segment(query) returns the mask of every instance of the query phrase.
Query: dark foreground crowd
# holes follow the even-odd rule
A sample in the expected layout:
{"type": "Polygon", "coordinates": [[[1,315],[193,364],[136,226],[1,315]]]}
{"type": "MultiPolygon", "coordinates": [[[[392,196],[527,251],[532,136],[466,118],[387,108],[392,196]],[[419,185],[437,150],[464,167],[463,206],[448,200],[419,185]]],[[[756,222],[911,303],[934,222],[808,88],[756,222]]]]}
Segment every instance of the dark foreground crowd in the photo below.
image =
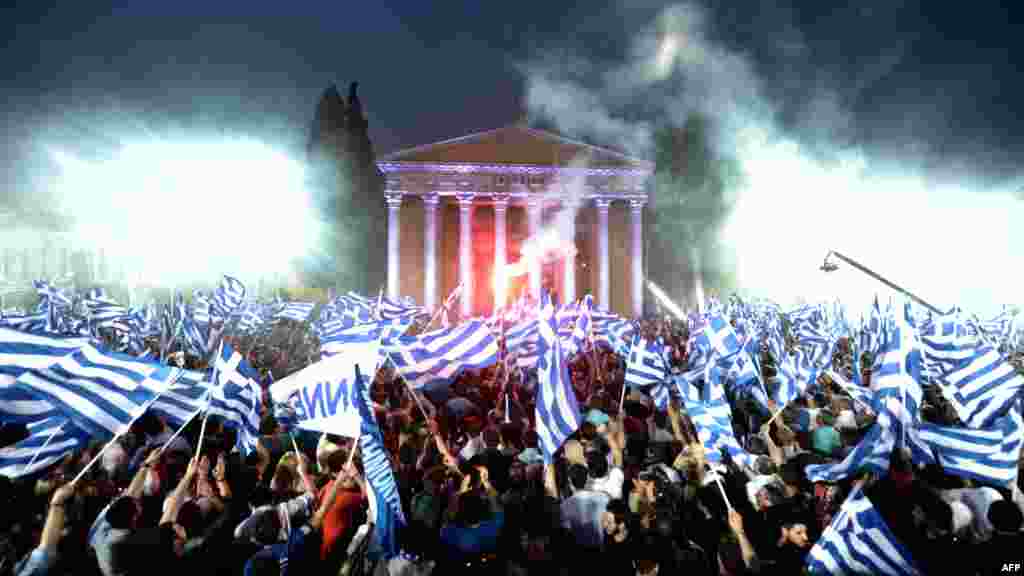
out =
{"type": "MultiPolygon", "coordinates": [[[[264,416],[259,449],[246,456],[237,451],[233,432],[210,418],[199,454],[200,417],[172,440],[175,431],[153,413],[141,417],[76,485],[68,483],[102,446],[95,445],[31,479],[0,479],[0,575],[277,575],[452,575],[465,573],[514,575],[803,574],[806,555],[854,485],[859,483],[924,574],[998,574],[1005,564],[1024,561],[1021,533],[1024,499],[1018,486],[983,486],[944,474],[941,469],[913,467],[903,453],[895,452],[887,476],[851,478],[839,483],[811,483],[805,475],[806,465],[838,461],[857,445],[874,416],[825,379],[770,423],[754,404],[733,401],[735,435],[757,459],[754,467],[742,469],[729,459],[712,467],[684,411],[675,404],[660,412],[647,397],[631,391],[622,402],[625,361],[610,352],[581,354],[569,367],[585,423],[561,448],[555,465],[544,467],[534,426],[535,375],[505,374],[498,368],[463,373],[443,396],[413,398],[391,371],[381,369],[372,388],[377,418],[390,454],[408,525],[397,535],[403,554],[384,561],[374,532],[360,456],[349,439],[280,429],[269,410],[264,416]],[[502,390],[515,392],[507,402],[502,390]]],[[[265,347],[235,342],[263,372],[288,373],[290,362],[265,347]]],[[[677,364],[685,363],[685,328],[655,321],[643,327],[666,338],[677,364]]],[[[955,417],[940,395],[928,389],[922,417],[944,423],[955,417]]],[[[841,346],[834,367],[849,368],[841,346]]],[[[14,442],[8,429],[0,445],[14,442]]]]}

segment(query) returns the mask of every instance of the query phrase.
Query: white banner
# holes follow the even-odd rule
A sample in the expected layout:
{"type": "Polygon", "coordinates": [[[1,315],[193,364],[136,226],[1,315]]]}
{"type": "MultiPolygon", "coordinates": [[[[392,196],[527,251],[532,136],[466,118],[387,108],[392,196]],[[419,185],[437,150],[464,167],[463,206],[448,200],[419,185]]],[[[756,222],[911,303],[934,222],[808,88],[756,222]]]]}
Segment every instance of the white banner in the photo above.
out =
{"type": "Polygon", "coordinates": [[[369,343],[348,344],[337,354],[324,359],[271,385],[270,393],[274,403],[285,403],[294,409],[297,419],[297,426],[302,429],[358,438],[360,433],[360,418],[354,407],[352,392],[357,365],[360,373],[372,381],[379,363],[379,340],[369,343]]]}

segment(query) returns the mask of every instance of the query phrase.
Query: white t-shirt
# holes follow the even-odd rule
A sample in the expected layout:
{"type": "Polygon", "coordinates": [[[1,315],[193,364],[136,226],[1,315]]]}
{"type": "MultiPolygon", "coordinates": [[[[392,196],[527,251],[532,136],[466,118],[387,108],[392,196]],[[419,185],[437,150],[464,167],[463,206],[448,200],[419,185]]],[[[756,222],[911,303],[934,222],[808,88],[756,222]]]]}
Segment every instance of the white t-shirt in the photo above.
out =
{"type": "Polygon", "coordinates": [[[990,538],[994,530],[987,516],[989,508],[993,502],[1003,499],[1001,494],[993,488],[987,487],[949,490],[943,491],[940,496],[948,503],[959,502],[965,505],[972,513],[971,532],[975,542],[984,542],[990,538]]]}
{"type": "Polygon", "coordinates": [[[596,479],[588,479],[585,489],[590,490],[603,492],[609,495],[613,499],[621,499],[624,482],[624,474],[621,468],[613,466],[605,477],[596,479]]]}

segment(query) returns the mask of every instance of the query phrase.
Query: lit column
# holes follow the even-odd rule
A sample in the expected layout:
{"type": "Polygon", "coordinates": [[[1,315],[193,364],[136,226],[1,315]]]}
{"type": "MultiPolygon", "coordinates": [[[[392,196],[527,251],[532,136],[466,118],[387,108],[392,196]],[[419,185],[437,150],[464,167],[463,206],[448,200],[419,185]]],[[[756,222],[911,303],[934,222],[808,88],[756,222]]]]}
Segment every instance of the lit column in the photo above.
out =
{"type": "Polygon", "coordinates": [[[461,312],[463,318],[468,318],[472,313],[472,297],[473,293],[472,274],[472,224],[471,220],[474,195],[463,195],[458,197],[459,219],[459,258],[460,280],[462,284],[461,300],[461,312]]]}
{"type": "Polygon", "coordinates": [[[595,202],[597,210],[598,220],[597,257],[598,263],[598,304],[611,311],[610,292],[610,273],[608,231],[608,217],[611,200],[598,198],[595,202]]]}
{"type": "Polygon", "coordinates": [[[576,300],[576,281],[575,268],[576,256],[575,252],[576,248],[575,237],[575,217],[578,207],[574,204],[564,204],[562,209],[570,215],[566,220],[565,224],[565,229],[559,232],[565,234],[573,250],[565,255],[563,263],[563,276],[562,303],[569,304],[576,300]]]}
{"type": "Polygon", "coordinates": [[[506,239],[506,223],[508,200],[507,195],[493,195],[495,218],[495,251],[494,274],[495,281],[494,292],[494,309],[504,306],[507,300],[508,279],[505,272],[507,250],[506,239]]]}
{"type": "MultiPolygon", "coordinates": [[[[532,198],[527,201],[528,221],[528,238],[535,243],[540,232],[542,221],[542,202],[538,199],[532,198]]],[[[541,271],[540,254],[536,254],[528,261],[529,283],[529,289],[530,293],[534,298],[539,299],[541,290],[541,271]]]]}
{"type": "Polygon", "coordinates": [[[643,250],[642,217],[645,200],[630,200],[631,222],[631,263],[632,271],[631,275],[632,285],[631,295],[632,299],[632,312],[634,317],[640,317],[643,312],[643,250]]]}
{"type": "Polygon", "coordinates": [[[437,232],[437,208],[439,204],[439,197],[435,194],[422,196],[425,214],[424,225],[424,258],[425,278],[424,305],[429,310],[434,310],[437,305],[437,258],[436,254],[437,232]]]}
{"type": "Polygon", "coordinates": [[[390,194],[385,197],[388,211],[387,268],[387,293],[389,298],[397,298],[399,294],[400,284],[400,212],[402,201],[402,194],[390,194]]]}

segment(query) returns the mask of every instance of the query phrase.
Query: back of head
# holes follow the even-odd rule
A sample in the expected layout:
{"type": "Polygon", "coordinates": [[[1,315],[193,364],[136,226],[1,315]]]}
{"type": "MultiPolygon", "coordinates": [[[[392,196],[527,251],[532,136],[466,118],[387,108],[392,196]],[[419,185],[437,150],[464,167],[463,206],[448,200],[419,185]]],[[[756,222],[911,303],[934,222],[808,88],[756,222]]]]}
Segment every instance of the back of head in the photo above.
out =
{"type": "Polygon", "coordinates": [[[998,500],[991,503],[987,513],[987,518],[995,530],[1005,533],[1014,533],[1019,531],[1024,521],[1024,516],[1017,504],[1009,500],[998,500]]]}
{"type": "Polygon", "coordinates": [[[596,479],[603,478],[609,474],[609,467],[607,457],[599,451],[592,451],[587,453],[586,457],[587,463],[587,467],[590,477],[596,479]]]}
{"type": "Polygon", "coordinates": [[[122,496],[113,501],[107,512],[106,517],[108,523],[115,529],[129,529],[133,527],[133,522],[138,509],[135,500],[129,496],[122,496]]]}
{"type": "Polygon", "coordinates": [[[568,470],[568,474],[572,487],[577,490],[581,490],[585,487],[588,474],[588,468],[579,464],[572,464],[568,470]]]}
{"type": "Polygon", "coordinates": [[[487,505],[483,498],[475,492],[468,492],[459,497],[459,519],[464,526],[473,526],[484,521],[487,515],[487,505]]]}

